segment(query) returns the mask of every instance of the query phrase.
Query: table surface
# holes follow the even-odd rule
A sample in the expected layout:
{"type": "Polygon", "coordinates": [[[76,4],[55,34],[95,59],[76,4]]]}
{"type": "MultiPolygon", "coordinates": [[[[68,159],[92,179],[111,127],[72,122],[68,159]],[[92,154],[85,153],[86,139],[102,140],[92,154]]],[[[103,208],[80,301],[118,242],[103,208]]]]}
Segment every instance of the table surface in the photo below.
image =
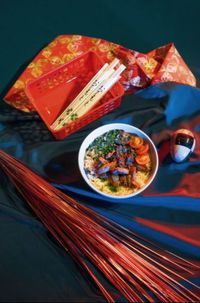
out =
{"type": "MultiPolygon", "coordinates": [[[[36,113],[27,114],[8,107],[2,99],[10,86],[34,55],[58,35],[72,33],[103,38],[144,53],[173,41],[177,48],[196,76],[200,74],[199,65],[199,56],[200,50],[198,18],[200,5],[199,1],[175,1],[116,1],[107,0],[95,1],[46,1],[38,0],[33,2],[21,0],[8,2],[2,0],[0,14],[0,34],[1,39],[0,58],[0,88],[1,93],[0,108],[0,148],[19,159],[82,203],[134,230],[159,244],[161,248],[166,248],[190,259],[199,260],[200,254],[199,245],[194,244],[190,239],[195,239],[199,243],[200,239],[199,234],[186,235],[186,240],[155,230],[137,222],[135,217],[158,222],[172,228],[183,227],[190,231],[192,227],[199,227],[200,217],[199,191],[200,185],[200,142],[199,138],[200,124],[200,93],[199,89],[178,85],[158,85],[135,94],[124,97],[121,107],[103,118],[95,122],[61,142],[55,142],[36,113]],[[129,123],[141,128],[150,135],[156,144],[162,159],[157,177],[149,191],[132,199],[116,203],[112,200],[106,200],[89,189],[80,176],[77,165],[77,153],[82,141],[91,130],[99,126],[111,122],[129,123]],[[194,130],[197,137],[197,147],[195,155],[187,162],[182,165],[174,164],[167,153],[170,134],[179,127],[188,127],[194,130]]],[[[1,172],[0,181],[0,302],[99,302],[104,300],[94,286],[80,271],[65,251],[58,245],[15,190],[4,174],[1,172]]]]}

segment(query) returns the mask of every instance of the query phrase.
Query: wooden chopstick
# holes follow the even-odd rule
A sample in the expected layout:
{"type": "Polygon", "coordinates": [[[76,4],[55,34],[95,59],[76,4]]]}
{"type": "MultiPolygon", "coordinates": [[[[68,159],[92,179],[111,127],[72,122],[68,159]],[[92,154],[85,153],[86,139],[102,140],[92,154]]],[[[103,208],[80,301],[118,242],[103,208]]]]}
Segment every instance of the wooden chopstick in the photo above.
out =
{"type": "Polygon", "coordinates": [[[113,67],[115,65],[119,63],[116,60],[115,64],[112,64],[111,67],[112,68],[108,67],[105,71],[100,77],[98,81],[98,85],[92,88],[88,94],[88,95],[83,96],[82,101],[81,98],[75,103],[73,107],[69,106],[68,108],[68,112],[62,120],[61,125],[59,124],[55,127],[55,131],[56,130],[65,125],[67,121],[71,119],[71,117],[76,117],[76,111],[89,99],[91,95],[96,93],[101,86],[103,82],[107,80],[115,71],[113,67]]]}
{"type": "Polygon", "coordinates": [[[81,116],[90,110],[93,106],[99,102],[99,100],[103,98],[103,97],[114,84],[119,80],[120,76],[120,74],[124,71],[126,67],[124,65],[120,65],[120,66],[113,74],[109,79],[104,81],[98,90],[94,92],[86,102],[80,107],[76,113],[77,117],[79,117],[81,116]]]}
{"type": "Polygon", "coordinates": [[[104,79],[104,81],[98,85],[94,91],[86,98],[79,105],[70,115],[66,116],[62,122],[64,125],[58,126],[57,129],[61,128],[62,127],[72,120],[72,116],[74,119],[83,115],[93,107],[107,92],[119,79],[120,78],[120,74],[124,71],[126,67],[124,65],[120,65],[118,69],[113,71],[109,76],[109,78],[104,79]]]}
{"type": "Polygon", "coordinates": [[[110,66],[108,63],[104,64],[102,68],[101,68],[78,95],[62,113],[53,123],[51,126],[52,128],[56,130],[59,126],[59,124],[63,122],[63,120],[66,116],[70,114],[70,116],[79,104],[79,102],[86,98],[87,96],[91,94],[94,89],[95,91],[96,86],[98,86],[101,81],[105,78],[106,73],[109,73],[110,70],[114,69],[115,66],[119,63],[119,59],[115,58],[111,63],[110,66]]]}

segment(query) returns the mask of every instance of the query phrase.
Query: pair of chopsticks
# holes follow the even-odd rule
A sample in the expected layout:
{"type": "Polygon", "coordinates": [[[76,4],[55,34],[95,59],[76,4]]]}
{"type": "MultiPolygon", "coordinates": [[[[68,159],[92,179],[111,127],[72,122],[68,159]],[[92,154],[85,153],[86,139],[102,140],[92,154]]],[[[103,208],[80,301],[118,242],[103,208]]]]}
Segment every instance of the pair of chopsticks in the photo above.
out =
{"type": "Polygon", "coordinates": [[[127,68],[121,63],[117,69],[116,67],[119,63],[119,59],[115,58],[110,64],[106,63],[89,82],[79,94],[53,123],[51,126],[54,130],[57,130],[78,118],[86,113],[106,94],[109,90],[120,78],[121,73],[127,68]]]}

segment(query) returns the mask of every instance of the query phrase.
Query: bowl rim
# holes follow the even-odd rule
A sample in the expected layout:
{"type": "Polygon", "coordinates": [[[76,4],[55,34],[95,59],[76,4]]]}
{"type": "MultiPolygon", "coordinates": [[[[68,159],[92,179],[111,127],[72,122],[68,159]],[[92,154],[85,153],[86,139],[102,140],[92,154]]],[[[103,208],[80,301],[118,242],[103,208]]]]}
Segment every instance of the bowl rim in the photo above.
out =
{"type": "Polygon", "coordinates": [[[139,128],[127,123],[110,123],[101,126],[95,129],[86,136],[81,145],[79,149],[78,158],[78,163],[79,169],[83,178],[85,181],[89,186],[91,188],[98,193],[106,197],[115,199],[119,200],[120,199],[124,199],[133,197],[139,194],[145,190],[153,181],[157,173],[159,165],[159,162],[158,153],[155,145],[149,136],[139,128]],[[134,131],[135,130],[143,135],[144,138],[148,140],[148,143],[150,143],[154,153],[156,161],[154,170],[148,182],[142,188],[137,191],[127,195],[123,195],[117,196],[105,193],[99,190],[94,186],[92,185],[87,176],[84,169],[84,157],[86,149],[97,137],[113,129],[123,129],[123,127],[126,128],[132,128],[133,132],[129,131],[126,132],[134,133],[134,131]],[[105,131],[98,135],[94,135],[97,133],[102,130],[106,130],[105,131]],[[86,145],[86,143],[89,139],[90,143],[86,145]],[[91,137],[91,142],[90,140],[91,137]]]}

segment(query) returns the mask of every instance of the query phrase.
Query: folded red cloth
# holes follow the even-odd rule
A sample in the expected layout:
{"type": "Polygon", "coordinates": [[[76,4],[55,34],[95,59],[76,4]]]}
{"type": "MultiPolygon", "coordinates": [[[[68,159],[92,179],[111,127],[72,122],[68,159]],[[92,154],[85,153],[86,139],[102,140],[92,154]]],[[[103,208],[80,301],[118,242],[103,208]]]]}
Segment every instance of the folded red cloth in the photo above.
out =
{"type": "Polygon", "coordinates": [[[176,49],[173,43],[160,47],[152,51],[147,54],[143,54],[123,47],[123,46],[107,41],[101,39],[88,37],[77,35],[62,35],[53,40],[50,44],[41,51],[39,53],[27,67],[5,96],[4,100],[11,105],[23,111],[36,111],[26,95],[24,89],[28,82],[33,80],[63,64],[73,59],[81,54],[90,50],[95,52],[106,62],[110,62],[115,57],[119,58],[123,64],[125,64],[127,68],[122,75],[121,81],[125,89],[125,93],[131,93],[147,86],[161,82],[174,82],[196,86],[196,79],[176,49]]]}

